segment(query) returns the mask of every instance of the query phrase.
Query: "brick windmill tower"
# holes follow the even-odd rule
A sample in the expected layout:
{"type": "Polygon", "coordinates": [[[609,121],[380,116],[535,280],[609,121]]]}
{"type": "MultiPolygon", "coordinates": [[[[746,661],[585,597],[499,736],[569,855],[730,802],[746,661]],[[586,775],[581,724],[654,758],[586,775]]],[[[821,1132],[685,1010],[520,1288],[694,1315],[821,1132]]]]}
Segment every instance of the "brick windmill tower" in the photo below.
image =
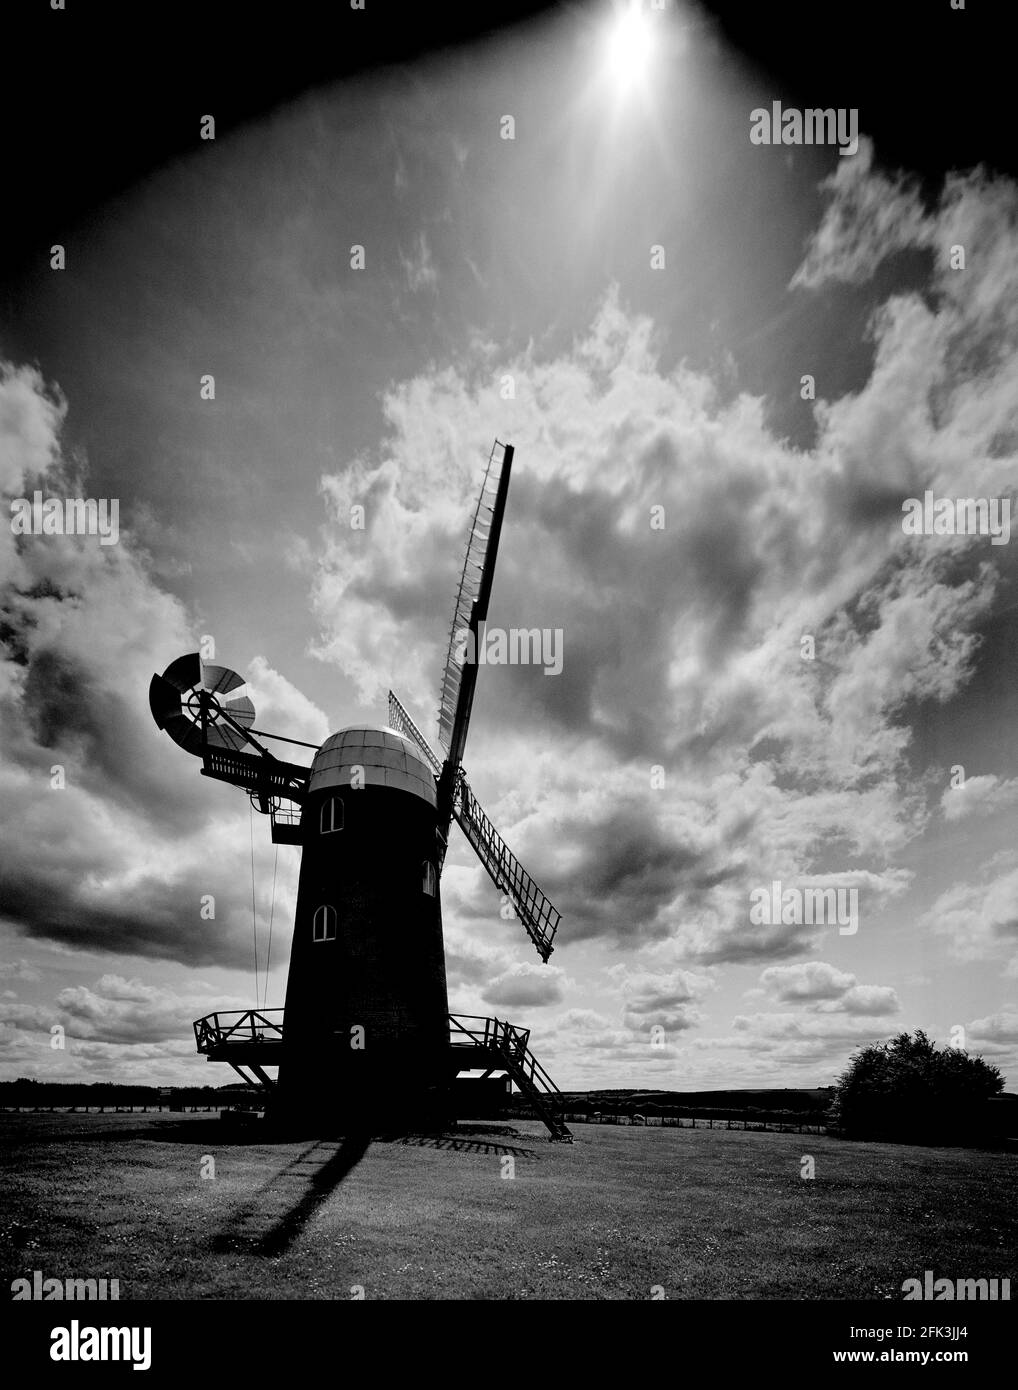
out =
{"type": "Polygon", "coordinates": [[[202,774],[246,789],[257,809],[270,817],[273,842],[301,845],[302,854],[285,1008],[213,1014],[194,1023],[198,1051],[214,1061],[227,1061],[251,1085],[269,1094],[272,1110],[330,1126],[436,1122],[452,1118],[479,1093],[477,1084],[456,1082],[461,1073],[479,1071],[505,1093],[511,1081],[529,1100],[555,1139],[569,1139],[556,1086],[528,1049],[529,1032],[497,1019],[449,1015],[439,886],[452,820],[456,820],[496,887],[506,897],[545,963],[561,916],[502,840],[469,789],[461,767],[476,682],[479,626],[485,623],[514,450],[495,441],[475,510],[455,606],[439,708],[439,740],[446,756],[438,757],[394,694],[389,694],[389,728],[353,726],[333,734],[317,749],[310,768],[280,760],[261,740],[297,741],[254,729],[255,713],[238,674],[192,655],[180,658],[150,684],[150,705],[157,725],[203,762],[202,774]],[[280,1068],[274,1082],[265,1067],[280,1068]]]}

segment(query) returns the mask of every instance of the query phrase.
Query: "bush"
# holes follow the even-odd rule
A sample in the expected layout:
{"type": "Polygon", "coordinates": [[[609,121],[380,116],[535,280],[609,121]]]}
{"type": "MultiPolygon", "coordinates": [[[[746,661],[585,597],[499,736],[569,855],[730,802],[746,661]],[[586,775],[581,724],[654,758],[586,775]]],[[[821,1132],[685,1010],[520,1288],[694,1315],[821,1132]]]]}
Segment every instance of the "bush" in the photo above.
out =
{"type": "Polygon", "coordinates": [[[917,1029],[914,1038],[905,1032],[889,1041],[872,1045],[854,1054],[846,1072],[838,1079],[828,1116],[828,1128],[835,1134],[859,1138],[881,1138],[927,1142],[955,1142],[978,1139],[984,1126],[985,1102],[1003,1089],[1003,1078],[997,1068],[950,1046],[939,1050],[923,1031],[917,1029]]]}

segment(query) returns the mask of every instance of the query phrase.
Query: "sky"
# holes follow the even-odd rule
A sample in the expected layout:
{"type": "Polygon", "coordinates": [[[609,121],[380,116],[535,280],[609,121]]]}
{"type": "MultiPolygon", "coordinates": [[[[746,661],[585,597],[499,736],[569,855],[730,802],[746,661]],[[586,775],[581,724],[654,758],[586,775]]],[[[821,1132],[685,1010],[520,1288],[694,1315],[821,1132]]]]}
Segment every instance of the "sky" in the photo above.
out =
{"type": "Polygon", "coordinates": [[[567,8],[485,39],[315,88],[203,140],[157,167],[65,231],[66,269],[41,256],[0,332],[0,493],[8,500],[44,496],[118,499],[119,537],[0,534],[0,1077],[220,1085],[233,1075],[196,1057],[190,1022],[207,1012],[282,1004],[300,849],[270,844],[267,822],[153,726],[148,679],[211,636],[217,660],[245,677],[260,728],[315,743],[347,724],[384,724],[390,685],[433,743],[448,628],[474,500],[495,438],[517,451],[488,624],[561,631],[563,670],[491,665],[481,670],[464,764],[473,790],[507,841],[563,914],[553,957],[545,966],[456,831],[441,882],[451,1009],[529,1026],[533,1050],[563,1089],[622,1086],[674,1089],[831,1085],[858,1047],[917,1027],[987,1058],[1018,1088],[1018,786],[1015,545],[980,534],[905,534],[902,507],[908,497],[1015,499],[1018,445],[1018,187],[985,167],[956,168],[934,183],[882,162],[861,112],[858,150],[752,143],[752,111],[790,97],[728,47],[712,21],[693,9],[646,10],[646,52],[621,66],[610,6],[567,8]],[[774,884],[857,891],[858,929],[751,920],[754,894],[774,884]]]}

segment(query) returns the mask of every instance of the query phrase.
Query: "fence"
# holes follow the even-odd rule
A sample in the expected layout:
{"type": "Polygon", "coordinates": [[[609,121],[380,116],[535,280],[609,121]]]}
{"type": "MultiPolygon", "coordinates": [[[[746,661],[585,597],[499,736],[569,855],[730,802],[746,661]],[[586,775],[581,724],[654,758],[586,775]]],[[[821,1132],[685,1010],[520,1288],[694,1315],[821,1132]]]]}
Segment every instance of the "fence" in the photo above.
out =
{"type": "Polygon", "coordinates": [[[70,1105],[66,1104],[46,1104],[30,1105],[0,1104],[0,1113],[125,1113],[170,1111],[175,1112],[211,1112],[229,1108],[230,1103],[194,1105],[190,1104],[165,1102],[157,1103],[128,1105],[104,1104],[99,1103],[70,1105]]]}
{"type": "Polygon", "coordinates": [[[642,1127],[665,1127],[740,1130],[793,1133],[809,1133],[821,1135],[826,1132],[826,1126],[821,1123],[779,1121],[752,1119],[723,1119],[657,1115],[568,1112],[563,1117],[567,1123],[609,1124],[642,1127]]]}

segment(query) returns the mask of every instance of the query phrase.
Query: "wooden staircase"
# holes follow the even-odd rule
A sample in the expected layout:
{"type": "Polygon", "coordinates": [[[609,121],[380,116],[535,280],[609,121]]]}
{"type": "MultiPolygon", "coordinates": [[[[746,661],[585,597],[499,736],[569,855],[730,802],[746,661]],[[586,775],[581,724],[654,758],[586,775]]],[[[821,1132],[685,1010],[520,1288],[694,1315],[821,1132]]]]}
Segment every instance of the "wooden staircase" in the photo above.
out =
{"type": "Polygon", "coordinates": [[[474,1016],[450,1015],[451,1049],[461,1070],[483,1068],[490,1070],[505,1070],[548,1129],[553,1142],[573,1143],[573,1136],[561,1117],[563,1103],[559,1089],[528,1047],[529,1030],[523,1030],[501,1020],[474,1016]]]}

